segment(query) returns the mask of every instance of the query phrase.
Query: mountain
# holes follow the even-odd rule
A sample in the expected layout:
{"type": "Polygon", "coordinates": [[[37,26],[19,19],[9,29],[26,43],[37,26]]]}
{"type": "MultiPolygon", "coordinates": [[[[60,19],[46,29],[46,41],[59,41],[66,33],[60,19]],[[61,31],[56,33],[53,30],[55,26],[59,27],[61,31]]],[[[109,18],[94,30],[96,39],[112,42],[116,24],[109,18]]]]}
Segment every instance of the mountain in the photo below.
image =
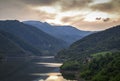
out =
{"type": "Polygon", "coordinates": [[[3,54],[5,56],[24,56],[25,54],[25,50],[22,48],[17,44],[7,37],[9,36],[14,37],[12,35],[5,33],[7,32],[1,31],[0,32],[0,54],[3,54]],[[6,37],[6,35],[7,35],[7,36],[6,37]]]}
{"type": "Polygon", "coordinates": [[[71,45],[68,49],[63,50],[58,53],[57,57],[64,59],[71,60],[69,59],[75,60],[79,60],[83,62],[85,60],[90,57],[90,55],[98,52],[111,51],[113,51],[120,50],[120,25],[117,25],[117,26],[107,29],[103,31],[92,34],[83,38],[84,39],[79,40],[71,45]]]}
{"type": "Polygon", "coordinates": [[[68,45],[67,43],[52,36],[48,34],[37,28],[30,25],[25,24],[16,20],[7,20],[5,21],[0,21],[0,30],[4,31],[16,36],[27,43],[28,44],[35,48],[40,50],[42,53],[49,54],[54,52],[54,53],[63,48],[68,46],[68,45]]]}
{"type": "Polygon", "coordinates": [[[93,32],[87,31],[78,30],[77,28],[70,26],[57,26],[51,25],[45,22],[35,21],[24,21],[23,23],[34,26],[38,28],[51,35],[57,38],[65,41],[70,44],[84,37],[85,36],[86,36],[92,33],[93,32]]]}
{"type": "Polygon", "coordinates": [[[86,81],[119,81],[120,79],[120,68],[119,70],[120,64],[120,32],[120,25],[117,25],[117,26],[107,29],[103,31],[98,32],[87,36],[82,39],[81,39],[74,43],[67,49],[61,50],[56,57],[62,59],[64,62],[62,66],[60,68],[60,72],[62,73],[63,77],[69,80],[86,81]]]}
{"type": "Polygon", "coordinates": [[[0,53],[4,54],[4,56],[18,56],[33,55],[41,55],[41,52],[37,49],[33,47],[21,39],[16,36],[2,30],[0,30],[0,53]]]}

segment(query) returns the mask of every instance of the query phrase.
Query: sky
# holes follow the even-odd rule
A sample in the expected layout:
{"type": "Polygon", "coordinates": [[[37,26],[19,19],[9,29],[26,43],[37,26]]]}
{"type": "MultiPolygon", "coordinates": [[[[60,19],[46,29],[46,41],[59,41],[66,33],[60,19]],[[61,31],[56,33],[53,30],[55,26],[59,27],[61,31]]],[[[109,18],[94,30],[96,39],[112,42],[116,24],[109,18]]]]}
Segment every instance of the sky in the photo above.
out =
{"type": "Polygon", "coordinates": [[[54,25],[70,25],[82,30],[97,31],[106,29],[116,25],[119,25],[120,23],[120,0],[0,0],[0,20],[18,20],[22,21],[31,20],[36,20],[38,21],[47,22],[54,25]]]}

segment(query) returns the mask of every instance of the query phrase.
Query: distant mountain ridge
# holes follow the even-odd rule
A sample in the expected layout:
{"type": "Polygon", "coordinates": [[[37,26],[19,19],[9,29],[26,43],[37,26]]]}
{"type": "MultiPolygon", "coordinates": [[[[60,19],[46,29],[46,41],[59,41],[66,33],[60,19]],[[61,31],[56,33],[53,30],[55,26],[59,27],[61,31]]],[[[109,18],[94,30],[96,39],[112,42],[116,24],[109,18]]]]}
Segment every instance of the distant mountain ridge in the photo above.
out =
{"type": "Polygon", "coordinates": [[[24,21],[23,23],[31,25],[36,27],[51,35],[57,38],[65,41],[70,44],[84,37],[85,36],[89,35],[90,34],[94,32],[86,31],[78,30],[77,28],[70,26],[57,26],[51,25],[46,22],[34,21],[24,21]]]}
{"type": "Polygon", "coordinates": [[[40,51],[44,54],[44,53],[46,54],[50,53],[49,54],[55,53],[59,50],[63,48],[68,46],[67,43],[52,36],[48,34],[37,28],[30,25],[25,24],[16,20],[9,20],[5,21],[0,21],[0,30],[4,31],[16,36],[30,45],[34,47],[40,51]]]}

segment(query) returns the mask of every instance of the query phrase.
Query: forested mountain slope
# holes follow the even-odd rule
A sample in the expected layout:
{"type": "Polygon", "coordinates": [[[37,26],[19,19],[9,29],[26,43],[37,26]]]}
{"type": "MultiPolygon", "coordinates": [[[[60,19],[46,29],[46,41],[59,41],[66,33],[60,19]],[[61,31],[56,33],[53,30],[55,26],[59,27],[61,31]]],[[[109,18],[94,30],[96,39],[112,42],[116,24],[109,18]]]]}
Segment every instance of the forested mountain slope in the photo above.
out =
{"type": "Polygon", "coordinates": [[[57,57],[64,60],[64,62],[62,66],[60,68],[61,72],[64,77],[64,78],[68,79],[81,81],[81,78],[85,79],[87,81],[118,81],[120,80],[119,76],[120,76],[119,72],[120,72],[119,66],[120,67],[120,33],[120,25],[118,25],[112,28],[107,29],[103,31],[92,34],[72,44],[68,49],[63,49],[65,50],[60,51],[56,57],[57,57]]]}
{"type": "Polygon", "coordinates": [[[8,56],[12,57],[13,55],[13,57],[17,56],[21,56],[22,54],[22,56],[29,55],[27,56],[32,55],[41,55],[41,52],[37,49],[33,47],[27,43],[16,36],[2,30],[0,30],[0,53],[4,54],[4,56],[8,56]]]}
{"type": "Polygon", "coordinates": [[[30,45],[31,45],[37,49],[39,49],[39,50],[43,52],[41,53],[48,53],[46,54],[56,52],[61,49],[65,47],[67,47],[68,44],[65,42],[54,37],[53,37],[50,35],[46,33],[35,27],[28,25],[27,25],[16,20],[8,20],[6,21],[0,21],[0,30],[2,30],[14,35],[16,35],[16,36],[30,45]]]}
{"type": "Polygon", "coordinates": [[[120,25],[114,27],[113,28],[107,29],[103,31],[95,33],[83,38],[83,39],[80,40],[74,43],[67,49],[63,50],[58,53],[58,57],[60,58],[67,59],[81,59],[81,60],[86,58],[87,57],[91,56],[89,55],[91,54],[99,52],[108,51],[120,50],[120,25]]]}

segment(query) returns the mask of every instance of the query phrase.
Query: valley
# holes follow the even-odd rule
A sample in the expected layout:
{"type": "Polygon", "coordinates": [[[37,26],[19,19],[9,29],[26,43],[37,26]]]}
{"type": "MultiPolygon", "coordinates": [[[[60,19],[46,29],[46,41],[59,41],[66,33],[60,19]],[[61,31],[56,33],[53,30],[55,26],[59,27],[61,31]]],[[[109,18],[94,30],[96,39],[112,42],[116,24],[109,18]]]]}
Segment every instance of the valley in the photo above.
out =
{"type": "Polygon", "coordinates": [[[120,81],[120,0],[0,0],[0,81],[120,81]]]}
{"type": "Polygon", "coordinates": [[[49,25],[48,23],[36,22],[35,20],[33,25],[33,21],[20,22],[16,20],[7,20],[5,21],[0,21],[0,81],[53,81],[89,81],[109,81],[107,80],[114,81],[119,81],[119,71],[120,73],[119,66],[119,55],[120,45],[119,40],[120,42],[120,36],[119,32],[120,30],[120,26],[118,25],[110,28],[103,31],[96,32],[92,32],[79,30],[71,26],[55,26],[49,25]],[[46,27],[46,24],[48,30],[44,29],[40,29],[43,27],[46,27]],[[30,24],[28,23],[32,23],[32,25],[30,24]],[[37,26],[33,26],[37,24],[37,26]],[[108,77],[111,76],[112,78],[108,77]]]}

